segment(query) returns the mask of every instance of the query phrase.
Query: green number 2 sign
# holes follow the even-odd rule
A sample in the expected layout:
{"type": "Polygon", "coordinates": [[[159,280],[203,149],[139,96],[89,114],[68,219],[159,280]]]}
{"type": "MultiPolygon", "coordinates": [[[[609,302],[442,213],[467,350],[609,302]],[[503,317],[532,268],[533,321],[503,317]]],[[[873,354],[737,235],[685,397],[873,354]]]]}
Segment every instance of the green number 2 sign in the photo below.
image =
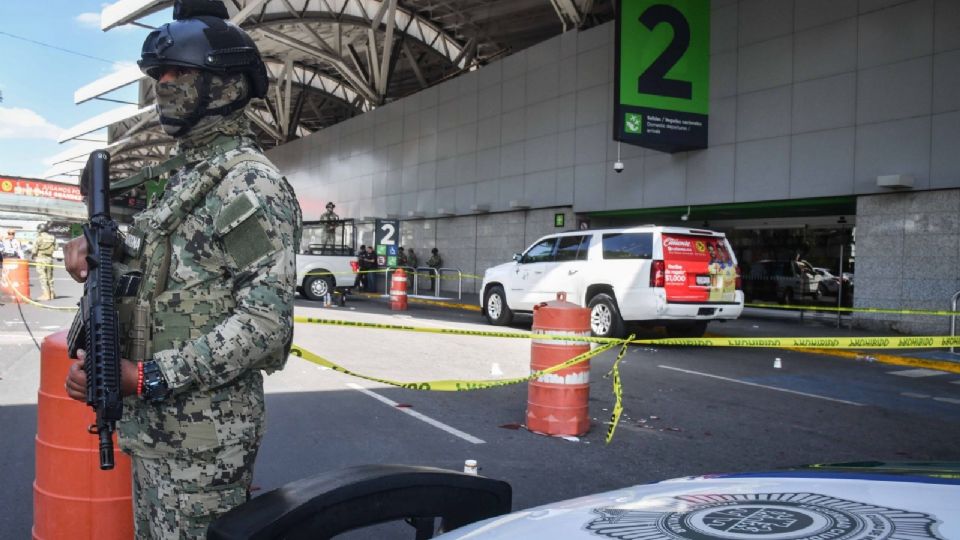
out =
{"type": "Polygon", "coordinates": [[[617,14],[615,139],[669,151],[706,147],[706,117],[709,107],[709,35],[710,9],[709,0],[620,0],[617,14]]]}

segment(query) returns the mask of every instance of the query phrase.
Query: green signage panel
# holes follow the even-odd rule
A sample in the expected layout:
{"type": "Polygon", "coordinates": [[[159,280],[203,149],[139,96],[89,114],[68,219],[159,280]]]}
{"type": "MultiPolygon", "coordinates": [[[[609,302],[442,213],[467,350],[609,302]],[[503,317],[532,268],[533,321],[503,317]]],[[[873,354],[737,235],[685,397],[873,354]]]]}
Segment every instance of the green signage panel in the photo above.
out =
{"type": "Polygon", "coordinates": [[[709,78],[710,0],[622,0],[617,2],[614,131],[615,140],[668,152],[707,148],[709,100],[709,78]]]}

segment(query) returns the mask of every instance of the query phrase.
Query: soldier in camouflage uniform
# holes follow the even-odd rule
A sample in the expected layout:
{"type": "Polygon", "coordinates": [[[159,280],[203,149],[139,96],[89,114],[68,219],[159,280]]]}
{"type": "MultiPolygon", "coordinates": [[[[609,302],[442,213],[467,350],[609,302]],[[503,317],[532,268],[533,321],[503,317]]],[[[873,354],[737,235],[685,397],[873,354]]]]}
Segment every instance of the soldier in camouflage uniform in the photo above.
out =
{"type": "MultiPolygon", "coordinates": [[[[226,22],[226,9],[199,13],[193,8],[222,3],[175,2],[174,21],[148,35],[139,67],[155,80],[161,127],[177,139],[178,158],[184,164],[171,175],[159,204],[137,215],[124,243],[125,258],[117,264],[125,295],[117,300],[122,332],[124,415],[119,427],[119,446],[132,456],[136,537],[151,539],[201,539],[213,519],[248,499],[254,463],[264,431],[265,414],[262,371],[282,369],[292,340],[295,281],[295,251],[301,236],[301,213],[293,190],[258,147],[242,110],[251,97],[264,97],[267,87],[266,71],[254,43],[242,30],[226,22]]],[[[85,277],[85,241],[79,239],[67,246],[67,268],[79,281],[85,277]]],[[[80,361],[73,365],[66,385],[71,398],[84,399],[85,378],[80,361]]]]}
{"type": "Polygon", "coordinates": [[[336,235],[338,226],[339,216],[334,212],[335,204],[332,202],[328,202],[326,206],[326,212],[321,215],[321,220],[323,223],[323,228],[321,232],[321,242],[324,247],[334,247],[336,243],[336,235]]]}
{"type": "Polygon", "coordinates": [[[48,232],[49,226],[47,223],[43,223],[38,226],[39,234],[34,244],[34,262],[37,263],[37,269],[40,279],[42,293],[38,300],[43,301],[55,299],[53,279],[53,254],[56,248],[56,238],[48,232]]]}

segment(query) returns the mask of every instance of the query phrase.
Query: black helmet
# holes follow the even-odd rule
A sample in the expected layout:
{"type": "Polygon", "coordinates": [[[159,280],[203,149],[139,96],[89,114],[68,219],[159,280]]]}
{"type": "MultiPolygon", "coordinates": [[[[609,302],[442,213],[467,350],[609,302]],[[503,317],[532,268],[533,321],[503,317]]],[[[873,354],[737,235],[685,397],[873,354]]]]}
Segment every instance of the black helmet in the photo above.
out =
{"type": "Polygon", "coordinates": [[[37,231],[40,232],[46,232],[48,231],[50,226],[48,222],[41,222],[37,227],[37,231]]]}
{"type": "Polygon", "coordinates": [[[165,24],[150,33],[144,41],[138,65],[142,72],[158,81],[165,66],[177,66],[196,69],[217,74],[245,74],[251,86],[251,97],[263,98],[267,94],[268,82],[266,69],[256,45],[246,32],[226,20],[228,16],[225,6],[218,0],[176,0],[174,7],[174,22],[165,24]]]}

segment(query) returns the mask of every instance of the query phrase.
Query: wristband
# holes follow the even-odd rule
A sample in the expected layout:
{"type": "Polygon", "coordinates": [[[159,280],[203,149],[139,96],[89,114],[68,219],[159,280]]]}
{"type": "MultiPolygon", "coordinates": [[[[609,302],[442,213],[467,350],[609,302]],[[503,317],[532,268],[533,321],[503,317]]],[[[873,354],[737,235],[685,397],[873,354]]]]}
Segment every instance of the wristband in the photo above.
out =
{"type": "Polygon", "coordinates": [[[144,372],[143,368],[144,362],[137,362],[137,378],[136,393],[137,397],[142,397],[143,392],[144,372]]]}

